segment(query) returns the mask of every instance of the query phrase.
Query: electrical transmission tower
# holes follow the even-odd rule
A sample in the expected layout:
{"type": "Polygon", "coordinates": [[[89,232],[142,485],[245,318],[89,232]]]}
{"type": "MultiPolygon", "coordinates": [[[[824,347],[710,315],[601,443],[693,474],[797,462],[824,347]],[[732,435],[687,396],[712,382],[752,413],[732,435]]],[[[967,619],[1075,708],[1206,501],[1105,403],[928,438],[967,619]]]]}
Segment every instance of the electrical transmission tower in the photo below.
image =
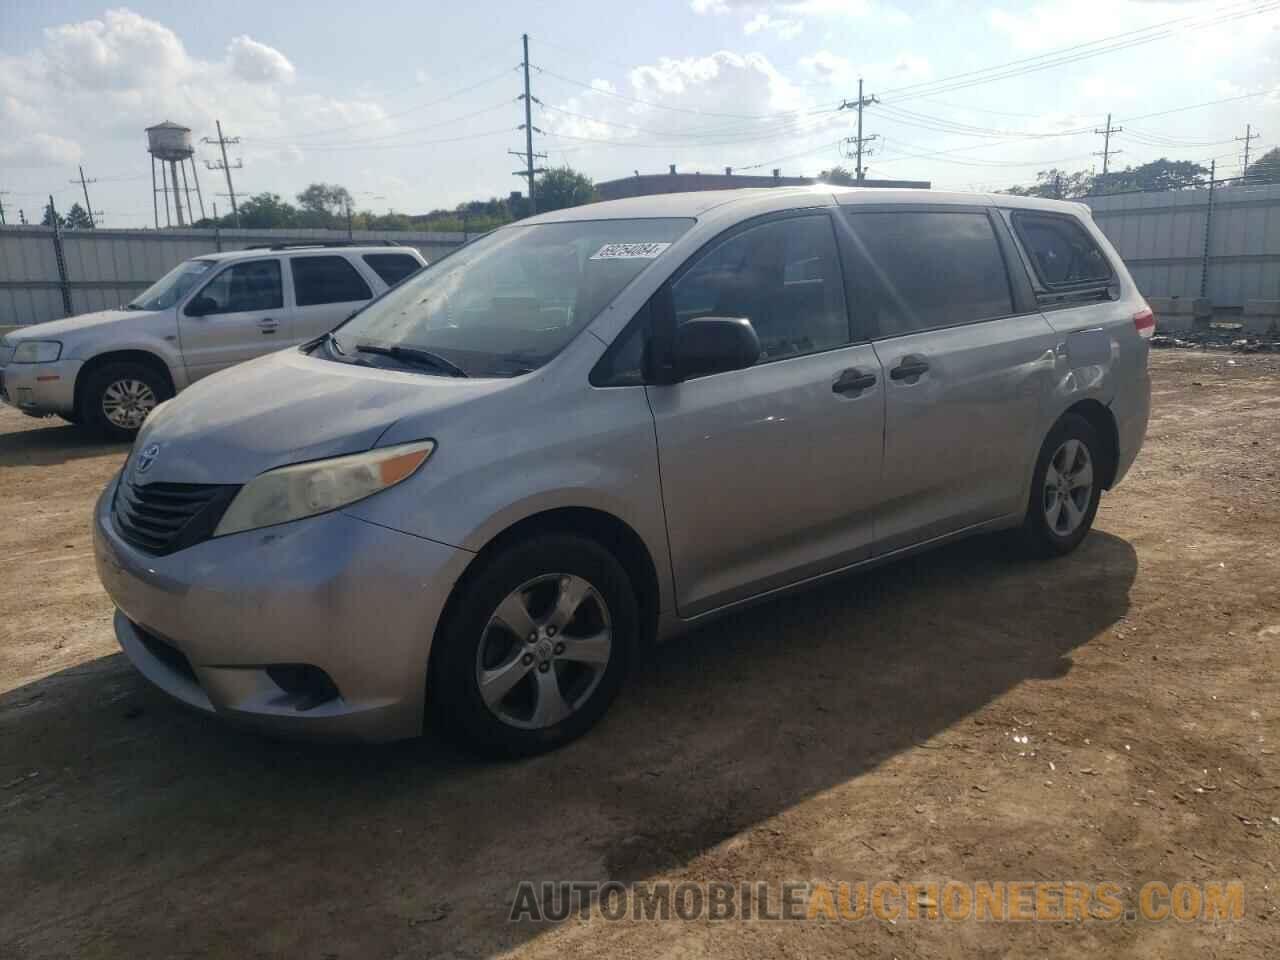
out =
{"type": "Polygon", "coordinates": [[[1093,155],[1103,157],[1102,172],[1104,176],[1108,173],[1110,157],[1124,151],[1117,149],[1113,151],[1110,147],[1110,139],[1112,135],[1123,131],[1123,127],[1112,127],[1111,113],[1108,113],[1106,126],[1103,130],[1095,128],[1094,134],[1104,135],[1104,150],[1093,155]]]}
{"type": "Polygon", "coordinates": [[[87,187],[88,183],[96,183],[97,179],[86,179],[82,165],[78,167],[80,176],[78,180],[72,180],[68,182],[73,185],[77,184],[81,185],[85,202],[85,211],[89,218],[91,229],[95,229],[97,224],[97,220],[91,204],[87,187]]]}
{"type": "Polygon", "coordinates": [[[207,167],[211,170],[222,170],[225,174],[228,192],[233,212],[234,225],[239,228],[240,224],[237,204],[232,181],[231,170],[243,168],[243,160],[238,158],[237,163],[233,166],[228,162],[226,148],[227,144],[237,144],[241,141],[239,137],[229,138],[224,136],[219,119],[216,123],[218,135],[216,139],[206,137],[200,142],[208,144],[216,144],[220,147],[222,160],[213,162],[205,161],[207,167]]]}
{"type": "Polygon", "coordinates": [[[533,132],[543,133],[543,131],[533,126],[531,118],[532,103],[542,103],[532,96],[530,88],[530,68],[528,50],[528,34],[522,35],[524,92],[521,98],[524,102],[525,123],[518,128],[525,131],[526,146],[524,151],[508,150],[511,155],[524,158],[526,162],[526,169],[514,171],[513,175],[525,177],[527,181],[529,202],[529,215],[536,213],[535,178],[537,174],[545,172],[545,168],[534,168],[535,159],[546,159],[546,153],[535,153],[533,147],[533,132]]]}
{"type": "Polygon", "coordinates": [[[842,101],[839,109],[857,109],[856,137],[845,139],[845,143],[854,145],[854,154],[856,163],[855,170],[856,182],[861,183],[865,178],[865,169],[863,163],[864,154],[870,156],[871,150],[864,145],[878,139],[878,135],[863,136],[863,111],[865,107],[881,102],[875,95],[863,96],[863,80],[859,77],[858,84],[858,98],[854,103],[847,100],[842,101]]]}
{"type": "Polygon", "coordinates": [[[1244,137],[1232,138],[1237,142],[1243,141],[1244,145],[1243,158],[1241,172],[1242,176],[1248,174],[1250,146],[1252,140],[1260,138],[1260,133],[1252,132],[1251,124],[1246,124],[1246,133],[1244,137]]]}

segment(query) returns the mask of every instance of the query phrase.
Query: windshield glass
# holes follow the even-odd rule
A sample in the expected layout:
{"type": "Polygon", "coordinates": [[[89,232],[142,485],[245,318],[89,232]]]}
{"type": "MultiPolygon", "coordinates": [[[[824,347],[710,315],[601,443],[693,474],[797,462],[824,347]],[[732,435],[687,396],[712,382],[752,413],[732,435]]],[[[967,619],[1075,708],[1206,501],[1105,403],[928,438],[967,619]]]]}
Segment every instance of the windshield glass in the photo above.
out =
{"type": "Polygon", "coordinates": [[[533,370],[550,360],[630,282],[693,224],[694,220],[674,218],[569,222],[506,227],[479,239],[412,276],[335,331],[336,346],[341,354],[354,355],[361,344],[429,350],[472,376],[513,376],[533,370]]]}
{"type": "Polygon", "coordinates": [[[191,260],[179,264],[162,278],[128,303],[129,308],[143,310],[163,310],[171,307],[181,300],[214,265],[214,261],[204,260],[191,260]]]}

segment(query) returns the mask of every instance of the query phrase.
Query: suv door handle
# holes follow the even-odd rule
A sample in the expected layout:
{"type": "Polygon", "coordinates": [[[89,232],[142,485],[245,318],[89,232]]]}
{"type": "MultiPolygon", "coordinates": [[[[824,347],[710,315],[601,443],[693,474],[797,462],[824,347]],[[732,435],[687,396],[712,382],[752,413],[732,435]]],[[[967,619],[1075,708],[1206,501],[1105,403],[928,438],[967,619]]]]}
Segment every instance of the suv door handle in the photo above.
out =
{"type": "Polygon", "coordinates": [[[850,368],[841,372],[840,376],[832,385],[832,391],[839,394],[856,394],[875,385],[877,378],[874,374],[865,374],[855,368],[850,368]]]}
{"type": "Polygon", "coordinates": [[[891,370],[890,376],[894,380],[908,380],[916,378],[927,372],[930,368],[928,361],[923,357],[918,355],[905,355],[901,360],[899,365],[891,370]]]}
{"type": "Polygon", "coordinates": [[[266,335],[275,333],[278,328],[278,324],[273,318],[263,318],[258,321],[258,325],[262,334],[266,335]]]}

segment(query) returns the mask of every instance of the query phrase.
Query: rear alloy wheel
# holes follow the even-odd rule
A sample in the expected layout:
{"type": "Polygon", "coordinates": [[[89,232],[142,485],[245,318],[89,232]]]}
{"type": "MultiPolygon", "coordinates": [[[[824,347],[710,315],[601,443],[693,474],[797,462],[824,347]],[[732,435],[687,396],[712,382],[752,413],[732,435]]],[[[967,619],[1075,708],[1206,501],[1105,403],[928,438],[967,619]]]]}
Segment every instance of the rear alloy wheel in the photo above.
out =
{"type": "Polygon", "coordinates": [[[604,714],[624,681],[639,631],[637,603],[629,577],[614,556],[597,542],[571,535],[547,534],[513,546],[484,562],[480,569],[468,575],[437,634],[430,670],[429,698],[440,721],[482,752],[512,756],[528,755],[557,747],[584,733],[604,714]]]}
{"type": "Polygon", "coordinates": [[[1023,526],[1023,536],[1034,553],[1045,556],[1063,555],[1074,550],[1091,529],[1100,499],[1102,467],[1098,454],[1101,448],[1096,430],[1089,421],[1076,414],[1066,414],[1054,427],[1044,442],[1036,465],[1029,504],[1023,526]]]}
{"type": "Polygon", "coordinates": [[[83,386],[78,417],[84,425],[111,439],[126,440],[134,436],[152,410],[171,395],[167,382],[149,367],[138,363],[123,362],[108,364],[92,372],[83,386]]]}

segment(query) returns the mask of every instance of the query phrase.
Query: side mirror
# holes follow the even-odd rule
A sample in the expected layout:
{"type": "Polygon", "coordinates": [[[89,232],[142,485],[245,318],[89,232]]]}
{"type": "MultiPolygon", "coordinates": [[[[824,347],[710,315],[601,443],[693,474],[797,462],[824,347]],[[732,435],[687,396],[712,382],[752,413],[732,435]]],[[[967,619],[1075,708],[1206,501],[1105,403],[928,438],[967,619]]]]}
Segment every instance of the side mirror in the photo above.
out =
{"type": "Polygon", "coordinates": [[[189,316],[198,317],[208,315],[215,312],[218,308],[217,302],[208,296],[199,295],[190,302],[185,309],[185,314],[189,316]]]}
{"type": "Polygon", "coordinates": [[[758,361],[761,350],[757,334],[746,317],[702,317],[685,322],[677,328],[675,340],[675,373],[678,380],[750,367],[758,361]]]}

